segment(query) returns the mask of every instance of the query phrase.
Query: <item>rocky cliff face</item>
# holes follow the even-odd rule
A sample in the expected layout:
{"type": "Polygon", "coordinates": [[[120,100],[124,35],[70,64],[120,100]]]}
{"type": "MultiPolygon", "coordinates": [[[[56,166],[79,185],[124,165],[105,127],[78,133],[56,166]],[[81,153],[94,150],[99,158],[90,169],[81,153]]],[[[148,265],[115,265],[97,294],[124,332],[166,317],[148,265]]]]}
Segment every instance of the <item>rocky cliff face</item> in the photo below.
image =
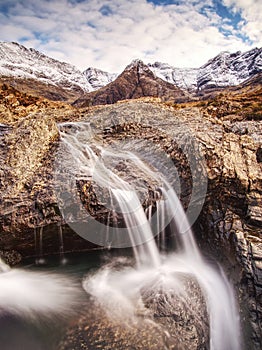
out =
{"type": "MultiPolygon", "coordinates": [[[[100,133],[100,137],[105,140],[122,139],[136,137],[152,141],[170,155],[177,166],[183,161],[173,141],[175,136],[190,150],[192,146],[188,134],[189,130],[197,141],[205,160],[208,187],[203,209],[195,224],[195,228],[199,243],[224,265],[238,292],[244,324],[244,337],[250,349],[259,349],[261,345],[260,325],[261,317],[261,228],[262,224],[261,199],[262,190],[261,147],[262,129],[256,118],[246,118],[239,107],[246,101],[250,105],[250,95],[242,91],[242,97],[234,92],[229,96],[221,96],[214,101],[195,107],[185,105],[178,109],[161,103],[157,100],[143,99],[76,111],[71,114],[71,120],[90,120],[100,133]]],[[[14,249],[24,256],[35,254],[34,231],[42,228],[44,237],[43,246],[46,253],[59,252],[58,230],[61,225],[65,234],[65,250],[89,249],[91,245],[71,231],[61,219],[53,186],[53,163],[58,141],[56,120],[63,120],[63,109],[56,108],[56,117],[39,114],[24,117],[12,127],[1,126],[1,158],[4,162],[1,170],[1,215],[0,219],[1,231],[1,248],[6,251],[14,249]]],[[[182,197],[186,208],[192,194],[192,179],[196,177],[190,173],[185,159],[185,163],[179,172],[184,190],[182,197]]],[[[88,195],[81,197],[89,208],[88,195]]],[[[84,185],[79,191],[84,194],[84,185]]],[[[199,181],[195,186],[201,186],[199,181]]]]}
{"type": "Polygon", "coordinates": [[[75,101],[74,105],[78,107],[84,107],[94,105],[98,105],[111,104],[121,100],[132,99],[148,96],[149,97],[159,97],[161,100],[177,102],[186,101],[188,98],[184,92],[172,84],[166,82],[161,79],[156,77],[152,71],[140,60],[135,60],[128,66],[126,68],[122,74],[115,80],[108,85],[92,93],[86,94],[75,101]]]}

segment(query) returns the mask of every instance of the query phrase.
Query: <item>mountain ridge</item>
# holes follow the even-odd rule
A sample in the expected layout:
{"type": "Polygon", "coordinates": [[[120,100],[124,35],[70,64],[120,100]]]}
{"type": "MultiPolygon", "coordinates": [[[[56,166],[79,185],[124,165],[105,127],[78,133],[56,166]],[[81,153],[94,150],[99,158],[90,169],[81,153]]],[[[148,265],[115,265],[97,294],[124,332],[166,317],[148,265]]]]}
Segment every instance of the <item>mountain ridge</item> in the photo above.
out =
{"type": "MultiPolygon", "coordinates": [[[[90,67],[82,72],[73,65],[53,59],[34,49],[29,49],[15,42],[0,42],[0,81],[10,84],[16,88],[34,95],[50,99],[72,103],[91,93],[90,98],[92,99],[95,92],[109,85],[108,92],[112,89],[111,83],[120,77],[123,72],[119,74],[106,72],[97,68],[90,67]]],[[[168,97],[173,87],[183,92],[185,96],[192,98],[204,98],[225,88],[239,85],[262,71],[262,48],[255,48],[243,53],[239,51],[232,53],[223,51],[199,68],[178,68],[165,63],[158,62],[145,64],[139,59],[132,61],[125,69],[139,62],[143,67],[142,71],[152,72],[151,79],[152,87],[149,96],[155,91],[157,97],[164,99],[163,92],[158,91],[156,85],[165,86],[164,90],[169,92],[168,97]],[[153,82],[156,78],[174,86],[168,86],[159,80],[153,82]]],[[[122,87],[125,91],[124,93],[113,91],[114,97],[110,96],[106,99],[113,102],[116,97],[122,99],[126,96],[144,96],[144,92],[132,94],[126,92],[127,85],[122,87]]],[[[119,81],[115,85],[119,86],[113,89],[122,90],[119,81]]],[[[98,94],[103,101],[100,90],[98,94]]]]}
{"type": "Polygon", "coordinates": [[[84,92],[91,90],[91,88],[81,72],[74,66],[64,62],[59,61],[49,57],[34,49],[29,49],[17,43],[0,42],[0,75],[4,78],[9,79],[7,78],[15,79],[18,85],[19,80],[26,79],[36,80],[40,83],[50,85],[64,90],[73,91],[77,94],[81,94],[84,92]]]}
{"type": "Polygon", "coordinates": [[[243,53],[240,51],[233,53],[227,51],[223,51],[203,65],[198,68],[180,68],[174,67],[166,63],[157,62],[149,65],[156,75],[167,81],[173,82],[179,87],[187,90],[191,92],[198,92],[202,90],[206,90],[212,88],[219,88],[229,86],[235,86],[240,84],[262,70],[262,48],[256,48],[243,53]]]}

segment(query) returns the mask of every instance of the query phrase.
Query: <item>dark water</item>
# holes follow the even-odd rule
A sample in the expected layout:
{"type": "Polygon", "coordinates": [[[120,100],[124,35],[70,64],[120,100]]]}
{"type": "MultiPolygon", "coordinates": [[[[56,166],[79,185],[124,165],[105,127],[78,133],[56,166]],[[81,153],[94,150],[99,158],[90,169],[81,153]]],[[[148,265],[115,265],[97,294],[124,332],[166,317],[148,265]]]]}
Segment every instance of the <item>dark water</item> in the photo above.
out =
{"type": "MultiPolygon", "coordinates": [[[[79,310],[75,310],[74,316],[57,315],[51,318],[37,317],[33,319],[24,318],[15,314],[0,312],[0,350],[56,350],[60,340],[64,335],[67,327],[75,321],[81,313],[81,306],[79,310]]],[[[72,277],[79,283],[79,290],[82,290],[81,282],[84,275],[93,270],[95,271],[107,257],[107,253],[99,251],[94,251],[86,253],[66,255],[66,264],[61,264],[59,255],[45,258],[45,264],[41,265],[36,265],[34,259],[29,259],[22,264],[19,268],[26,270],[52,273],[52,272],[72,277]]],[[[83,292],[81,303],[85,304],[88,296],[83,292]]]]}

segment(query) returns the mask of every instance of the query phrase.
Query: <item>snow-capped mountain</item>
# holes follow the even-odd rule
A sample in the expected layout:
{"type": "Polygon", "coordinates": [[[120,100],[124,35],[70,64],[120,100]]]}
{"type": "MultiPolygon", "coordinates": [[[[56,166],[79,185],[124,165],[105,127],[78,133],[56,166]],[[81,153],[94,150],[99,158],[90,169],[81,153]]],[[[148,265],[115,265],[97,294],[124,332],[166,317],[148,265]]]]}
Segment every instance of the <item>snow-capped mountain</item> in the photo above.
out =
{"type": "Polygon", "coordinates": [[[176,68],[164,63],[157,62],[153,64],[148,64],[151,70],[159,77],[178,86],[191,92],[212,88],[218,88],[237,85],[241,83],[262,70],[262,48],[256,48],[247,52],[243,53],[239,51],[235,53],[223,52],[211,59],[204,65],[199,68],[176,68]]]}
{"type": "Polygon", "coordinates": [[[114,73],[109,73],[99,69],[90,67],[83,72],[83,73],[86,79],[92,88],[92,90],[97,90],[102,87],[108,84],[117,78],[118,74],[114,73]]]}
{"type": "Polygon", "coordinates": [[[153,63],[153,64],[149,63],[148,66],[156,75],[157,76],[162,79],[179,87],[180,88],[185,90],[192,91],[196,90],[197,86],[197,80],[198,68],[176,68],[166,63],[157,62],[153,63]]]}
{"type": "MultiPolygon", "coordinates": [[[[20,90],[26,88],[29,93],[34,93],[34,89],[38,89],[38,95],[57,100],[61,100],[74,101],[82,95],[100,89],[114,81],[120,75],[106,72],[96,68],[89,68],[82,72],[72,65],[51,58],[33,49],[28,49],[18,43],[0,42],[0,77],[11,80],[20,90]],[[31,84],[32,79],[37,84],[31,84]]],[[[262,70],[262,48],[256,48],[241,54],[240,50],[235,53],[223,52],[211,59],[205,64],[199,68],[180,68],[174,67],[166,63],[156,62],[145,65],[141,60],[134,60],[126,69],[131,68],[135,65],[151,72],[154,76],[174,85],[187,94],[194,95],[201,94],[207,90],[239,85],[262,70]]],[[[151,81],[153,85],[153,79],[151,81]]]]}
{"type": "Polygon", "coordinates": [[[183,102],[188,101],[188,94],[174,85],[163,80],[157,77],[148,66],[144,64],[141,60],[133,60],[115,80],[96,91],[82,95],[81,97],[74,102],[74,105],[78,107],[85,107],[95,105],[112,104],[122,100],[139,98],[144,97],[157,97],[164,101],[183,102]]]}
{"type": "Polygon", "coordinates": [[[72,65],[53,59],[33,49],[28,49],[21,45],[16,43],[2,42],[0,44],[0,75],[3,77],[13,77],[23,79],[31,79],[39,81],[46,84],[50,84],[70,90],[86,92],[92,90],[92,86],[88,82],[82,72],[72,65]]]}
{"type": "Polygon", "coordinates": [[[239,50],[237,53],[222,52],[214,58],[210,60],[204,65],[199,69],[197,76],[197,86],[199,90],[210,88],[222,87],[229,86],[234,86],[239,84],[243,82],[262,70],[262,48],[256,48],[242,54],[239,50]]]}

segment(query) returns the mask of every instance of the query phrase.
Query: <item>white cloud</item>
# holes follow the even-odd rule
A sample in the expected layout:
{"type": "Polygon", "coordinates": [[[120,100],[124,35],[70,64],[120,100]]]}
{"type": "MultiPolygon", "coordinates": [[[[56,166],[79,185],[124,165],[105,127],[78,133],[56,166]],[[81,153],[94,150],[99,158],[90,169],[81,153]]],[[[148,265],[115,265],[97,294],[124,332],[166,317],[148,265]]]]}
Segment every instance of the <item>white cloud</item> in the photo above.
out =
{"type": "MultiPolygon", "coordinates": [[[[2,15],[0,29],[1,40],[16,41],[22,41],[26,46],[33,47],[55,58],[72,63],[81,69],[93,66],[112,72],[120,72],[133,58],[140,58],[146,62],[161,61],[167,62],[175,66],[199,66],[223,50],[233,51],[250,49],[249,45],[236,36],[230,23],[225,23],[227,30],[232,31],[232,36],[226,37],[218,30],[219,25],[223,25],[223,20],[211,9],[204,15],[199,11],[203,7],[203,1],[197,1],[183,0],[181,5],[156,6],[143,0],[89,0],[81,2],[65,0],[27,0],[26,5],[23,0],[14,1],[8,0],[7,3],[13,4],[7,17],[2,15]],[[104,11],[100,10],[104,5],[104,11]]],[[[242,31],[253,40],[257,40],[259,33],[256,23],[257,19],[252,11],[242,4],[241,10],[246,17],[247,23],[243,24],[242,31]]],[[[225,5],[230,6],[239,12],[238,4],[247,1],[224,0],[225,5]]],[[[207,0],[204,4],[212,6],[212,0],[207,0]]],[[[249,0],[254,8],[255,0],[249,0]]]]}
{"type": "Polygon", "coordinates": [[[261,25],[262,21],[262,0],[223,0],[224,4],[229,7],[235,12],[240,12],[242,16],[245,21],[241,27],[242,32],[253,41],[256,46],[261,47],[262,45],[262,29],[261,25]]]}

